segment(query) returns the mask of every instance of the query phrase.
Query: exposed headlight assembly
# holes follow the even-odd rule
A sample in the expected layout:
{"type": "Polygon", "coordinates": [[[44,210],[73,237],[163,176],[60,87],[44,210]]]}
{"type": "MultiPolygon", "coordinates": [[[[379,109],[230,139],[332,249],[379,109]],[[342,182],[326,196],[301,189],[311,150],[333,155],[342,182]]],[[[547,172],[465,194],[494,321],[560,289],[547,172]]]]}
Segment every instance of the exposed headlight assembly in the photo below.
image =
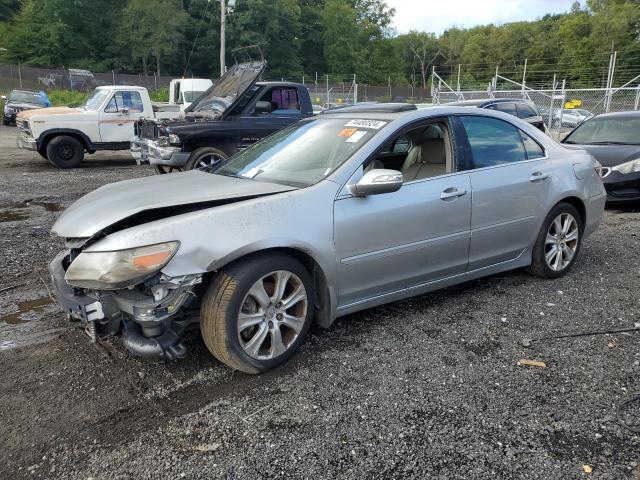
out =
{"type": "Polygon", "coordinates": [[[179,248],[179,242],[175,241],[123,250],[106,252],[83,252],[75,258],[67,270],[64,278],[69,284],[81,288],[114,290],[137,284],[149,277],[166,265],[179,248]]]}
{"type": "Polygon", "coordinates": [[[178,135],[174,134],[169,134],[168,138],[169,144],[175,145],[179,145],[181,142],[180,138],[178,135]]]}
{"type": "Polygon", "coordinates": [[[612,166],[611,170],[616,171],[623,174],[636,173],[640,172],[640,159],[635,159],[613,167],[612,166]]]}
{"type": "Polygon", "coordinates": [[[7,106],[5,106],[4,109],[4,113],[7,114],[11,114],[15,113],[15,109],[11,107],[7,106]]]}

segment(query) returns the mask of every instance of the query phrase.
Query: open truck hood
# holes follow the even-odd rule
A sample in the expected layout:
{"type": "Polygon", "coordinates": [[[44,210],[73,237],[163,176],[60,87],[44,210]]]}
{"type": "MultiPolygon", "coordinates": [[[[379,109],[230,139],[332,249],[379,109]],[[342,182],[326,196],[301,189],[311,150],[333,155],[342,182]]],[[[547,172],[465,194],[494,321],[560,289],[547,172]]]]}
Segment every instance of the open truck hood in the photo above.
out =
{"type": "Polygon", "coordinates": [[[119,224],[123,228],[194,211],[295,189],[289,186],[256,181],[244,178],[227,177],[196,170],[189,172],[152,176],[112,183],[99,188],[81,198],[64,211],[52,227],[52,233],[65,238],[88,238],[106,228],[119,224]]]}
{"type": "Polygon", "coordinates": [[[259,78],[266,66],[266,62],[263,60],[251,60],[244,63],[237,63],[228,70],[206,91],[185,109],[185,115],[211,117],[221,117],[235,106],[249,89],[259,78]]]}

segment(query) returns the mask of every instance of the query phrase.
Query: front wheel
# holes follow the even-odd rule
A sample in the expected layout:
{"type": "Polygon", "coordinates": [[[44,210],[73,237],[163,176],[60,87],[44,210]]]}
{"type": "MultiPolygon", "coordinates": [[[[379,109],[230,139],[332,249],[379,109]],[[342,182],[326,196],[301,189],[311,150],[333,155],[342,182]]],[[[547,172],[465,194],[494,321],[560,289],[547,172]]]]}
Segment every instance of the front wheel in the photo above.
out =
{"type": "Polygon", "coordinates": [[[217,359],[235,369],[254,374],[269,370],[289,359],[303,342],[312,321],[314,292],[312,279],[305,267],[296,260],[286,255],[276,253],[267,255],[255,255],[226,268],[217,275],[203,300],[201,310],[201,330],[206,346],[217,359]]]}
{"type": "Polygon", "coordinates": [[[222,150],[211,147],[203,147],[197,149],[191,153],[190,157],[185,167],[188,170],[198,169],[213,166],[227,159],[228,157],[222,150]]]}
{"type": "Polygon", "coordinates": [[[544,278],[557,278],[567,273],[575,262],[580,250],[583,231],[583,223],[579,212],[573,205],[566,203],[559,203],[551,211],[546,218],[540,231],[532,252],[532,263],[530,269],[532,273],[544,278]]]}
{"type": "Polygon", "coordinates": [[[78,167],[84,159],[84,147],[79,140],[74,137],[65,135],[61,135],[50,140],[46,148],[46,156],[51,163],[58,168],[63,169],[78,167]]]}

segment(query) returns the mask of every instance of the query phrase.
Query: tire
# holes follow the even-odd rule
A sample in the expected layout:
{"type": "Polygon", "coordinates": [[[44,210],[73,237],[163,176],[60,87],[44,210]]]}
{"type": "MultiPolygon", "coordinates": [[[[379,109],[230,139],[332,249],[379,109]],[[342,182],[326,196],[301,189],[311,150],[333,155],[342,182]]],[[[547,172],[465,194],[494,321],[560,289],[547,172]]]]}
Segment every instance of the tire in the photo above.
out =
{"type": "Polygon", "coordinates": [[[213,280],[203,300],[201,308],[201,333],[207,348],[217,359],[234,369],[253,374],[264,372],[278,366],[294,355],[304,340],[312,322],[315,296],[312,277],[300,262],[284,254],[272,253],[268,255],[253,255],[219,272],[213,280]],[[284,287],[282,296],[276,293],[277,278],[284,287]],[[241,313],[245,315],[246,326],[242,330],[239,326],[241,313]],[[254,296],[250,291],[259,292],[261,284],[263,295],[254,296]],[[306,296],[294,301],[301,289],[306,296]],[[276,346],[275,338],[281,338],[281,348],[276,346]],[[282,304],[288,301],[293,301],[289,307],[282,304]]]}
{"type": "Polygon", "coordinates": [[[228,155],[226,153],[219,149],[211,147],[203,147],[197,149],[192,152],[188,161],[185,166],[185,170],[192,170],[198,168],[202,168],[214,165],[227,159],[228,155]]]}
{"type": "Polygon", "coordinates": [[[48,143],[46,149],[46,156],[51,163],[58,168],[63,169],[78,167],[84,159],[84,147],[81,142],[74,137],[65,135],[61,135],[53,138],[48,143]]]}
{"type": "Polygon", "coordinates": [[[48,160],[47,156],[46,149],[42,149],[38,150],[39,155],[45,159],[46,159],[48,160]]]}
{"type": "Polygon", "coordinates": [[[10,122],[3,117],[3,121],[2,122],[3,126],[9,126],[10,124],[10,122]]]}
{"type": "Polygon", "coordinates": [[[579,254],[582,242],[582,237],[584,229],[583,221],[579,212],[573,205],[562,202],[553,207],[544,221],[533,248],[532,255],[532,263],[528,270],[533,274],[545,278],[557,278],[566,274],[574,264],[579,254]],[[566,232],[563,228],[567,228],[566,232]]]}
{"type": "Polygon", "coordinates": [[[161,174],[165,174],[183,171],[181,167],[174,167],[154,164],[153,166],[156,173],[161,174]]]}

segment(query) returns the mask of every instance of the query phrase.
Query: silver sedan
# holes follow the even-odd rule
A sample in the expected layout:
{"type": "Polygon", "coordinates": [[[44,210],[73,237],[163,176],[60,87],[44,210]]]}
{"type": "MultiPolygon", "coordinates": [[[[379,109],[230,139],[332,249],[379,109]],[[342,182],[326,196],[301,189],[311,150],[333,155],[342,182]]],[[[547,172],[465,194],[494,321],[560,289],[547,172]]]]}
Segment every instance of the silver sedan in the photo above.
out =
{"type": "Polygon", "coordinates": [[[107,335],[120,334],[127,349],[138,356],[178,358],[186,354],[184,332],[199,328],[210,353],[230,367],[250,373],[261,373],[285,361],[298,349],[313,321],[326,328],[342,315],[507,270],[525,267],[538,276],[552,279],[564,275],[576,262],[583,240],[597,229],[603,214],[605,192],[596,161],[584,150],[565,148],[521,120],[500,112],[453,107],[411,110],[405,106],[385,105],[374,108],[353,107],[319,115],[283,129],[215,167],[172,175],[135,179],[104,186],[77,201],[62,214],[52,229],[69,246],[49,264],[59,302],[70,315],[84,322],[94,342],[107,335]]]}

